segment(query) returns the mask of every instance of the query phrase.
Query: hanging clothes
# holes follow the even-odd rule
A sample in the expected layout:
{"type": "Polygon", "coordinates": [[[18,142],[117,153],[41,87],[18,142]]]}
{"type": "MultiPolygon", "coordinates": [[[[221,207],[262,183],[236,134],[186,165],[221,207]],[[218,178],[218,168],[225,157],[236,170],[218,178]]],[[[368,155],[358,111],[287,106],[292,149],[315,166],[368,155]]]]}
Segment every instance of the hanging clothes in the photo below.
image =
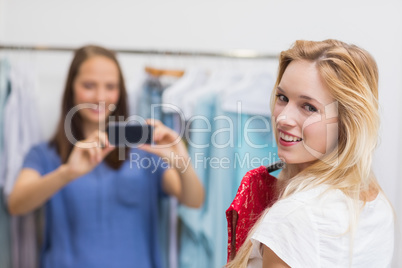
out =
{"type": "Polygon", "coordinates": [[[210,166],[208,176],[209,181],[208,194],[209,203],[208,212],[204,217],[204,233],[208,240],[213,253],[212,263],[212,267],[221,267],[225,264],[227,243],[227,226],[225,216],[222,212],[229,206],[232,199],[232,186],[235,175],[235,158],[234,149],[235,145],[233,135],[235,131],[232,123],[229,119],[225,117],[220,105],[222,101],[222,96],[219,96],[215,99],[216,103],[216,107],[214,120],[213,135],[211,138],[212,147],[210,152],[211,156],[210,166]],[[230,163],[226,166],[220,166],[224,158],[224,163],[230,163]],[[212,159],[218,159],[213,162],[212,159]]]}
{"type": "MultiPolygon", "coordinates": [[[[211,149],[210,145],[211,132],[200,131],[198,132],[193,132],[188,142],[188,148],[193,167],[205,189],[205,200],[203,206],[198,209],[189,208],[185,206],[180,206],[179,210],[179,214],[182,224],[180,234],[180,244],[179,267],[183,268],[187,267],[192,268],[212,267],[212,259],[214,253],[209,243],[209,239],[205,236],[204,227],[204,217],[208,212],[210,206],[209,199],[210,191],[208,175],[209,161],[207,158],[210,154],[211,149]]],[[[194,129],[209,129],[208,122],[213,122],[213,118],[215,114],[215,101],[216,93],[211,92],[208,94],[198,98],[198,103],[194,109],[194,113],[200,116],[200,120],[193,120],[189,128],[194,129]],[[205,120],[201,119],[202,116],[205,120]]]]}
{"type": "Polygon", "coordinates": [[[197,90],[194,94],[196,98],[195,107],[189,115],[199,118],[191,123],[190,129],[204,131],[193,131],[189,144],[189,151],[197,174],[202,180],[206,193],[204,206],[200,209],[194,210],[183,207],[180,208],[180,216],[183,223],[181,238],[180,267],[222,267],[227,262],[227,220],[224,213],[235,196],[241,180],[246,172],[259,166],[271,164],[277,160],[277,153],[272,131],[269,113],[269,100],[270,90],[273,86],[271,76],[265,72],[250,72],[242,75],[240,80],[235,73],[227,79],[225,83],[216,79],[217,85],[224,87],[213,90],[207,90],[204,95],[197,90]],[[239,110],[237,106],[239,100],[242,104],[239,110]],[[255,102],[261,104],[254,106],[255,102]]]}
{"type": "Polygon", "coordinates": [[[182,100],[180,108],[183,112],[185,120],[191,120],[191,118],[198,115],[194,109],[198,104],[199,98],[200,98],[211,93],[217,93],[224,89],[231,87],[237,83],[242,79],[243,75],[241,72],[235,71],[223,70],[219,70],[212,73],[204,83],[194,87],[185,92],[182,96],[179,96],[182,100]]]}
{"type": "MultiPolygon", "coordinates": [[[[1,59],[0,62],[0,160],[3,161],[3,157],[4,145],[5,142],[3,137],[4,135],[4,123],[5,115],[4,117],[5,108],[7,101],[11,91],[11,85],[9,79],[10,68],[10,63],[5,59],[1,59]]],[[[0,187],[3,187],[5,182],[4,181],[4,177],[0,177],[0,187]]],[[[3,162],[2,161],[2,164],[0,168],[2,171],[4,167],[3,162]]]]}
{"type": "Polygon", "coordinates": [[[245,72],[242,80],[237,84],[230,88],[227,88],[221,93],[224,97],[221,105],[223,110],[229,112],[249,114],[257,115],[261,115],[269,117],[271,114],[269,107],[270,96],[274,85],[274,80],[270,73],[264,70],[263,71],[255,70],[250,70],[252,71],[245,72]],[[241,105],[241,111],[238,110],[239,102],[241,105]]]}
{"type": "MultiPolygon", "coordinates": [[[[0,176],[0,267],[3,268],[11,268],[11,257],[10,224],[10,217],[7,210],[6,200],[3,193],[4,177],[0,176]]],[[[4,114],[5,106],[9,96],[11,90],[9,80],[9,76],[10,66],[9,62],[5,59],[1,59],[0,62],[0,175],[4,175],[5,160],[4,157],[4,141],[3,137],[4,131],[4,114]]]]}
{"type": "MultiPolygon", "coordinates": [[[[181,71],[165,70],[146,67],[146,78],[143,84],[143,87],[139,97],[138,108],[139,106],[138,115],[144,119],[150,118],[159,120],[169,127],[177,131],[175,128],[175,121],[172,114],[167,114],[163,112],[162,95],[166,88],[167,88],[180,79],[183,74],[181,71]]],[[[178,225],[177,220],[177,199],[174,197],[170,197],[159,200],[159,222],[158,226],[159,230],[159,242],[161,246],[162,264],[167,268],[177,268],[177,261],[178,251],[177,232],[178,225]]],[[[130,105],[136,105],[131,102],[130,105]]]]}
{"type": "Polygon", "coordinates": [[[199,209],[193,209],[182,206],[180,208],[180,216],[182,223],[181,234],[180,267],[192,267],[196,268],[209,267],[219,267],[215,264],[219,253],[219,241],[225,237],[225,233],[220,233],[221,229],[214,229],[221,224],[215,225],[215,219],[221,216],[220,208],[222,203],[221,200],[214,200],[216,193],[226,195],[230,190],[229,184],[221,193],[222,188],[214,189],[217,185],[215,179],[222,179],[220,178],[212,178],[213,172],[212,161],[219,158],[214,152],[216,144],[211,144],[213,133],[222,127],[222,122],[217,122],[216,117],[220,114],[218,97],[220,91],[237,83],[242,78],[237,72],[219,72],[213,74],[204,86],[197,89],[193,92],[189,92],[185,104],[193,103],[184,109],[186,118],[191,121],[190,130],[203,130],[201,131],[192,131],[189,143],[189,151],[192,163],[198,176],[201,180],[204,186],[206,195],[203,207],[199,209]]]}
{"type": "Polygon", "coordinates": [[[163,108],[163,112],[168,113],[182,112],[183,102],[184,96],[191,93],[195,89],[205,84],[208,78],[208,74],[205,70],[197,68],[191,68],[184,73],[183,77],[169,87],[164,90],[162,96],[162,103],[164,104],[163,108]]]}
{"type": "Polygon", "coordinates": [[[139,108],[139,115],[144,119],[152,118],[162,121],[162,110],[160,106],[161,102],[162,94],[164,88],[158,78],[154,76],[148,75],[144,83],[142,91],[140,97],[139,108]]]}
{"type": "MultiPolygon", "coordinates": [[[[10,72],[11,92],[5,107],[4,116],[4,140],[7,141],[4,145],[4,168],[2,176],[5,178],[4,192],[6,199],[11,192],[22,165],[24,157],[31,147],[41,141],[40,125],[38,122],[38,117],[33,94],[35,82],[33,76],[32,70],[25,66],[13,64],[10,72]]],[[[26,268],[37,267],[38,263],[38,244],[36,234],[35,216],[34,212],[21,216],[11,217],[12,267],[17,268],[23,267],[26,268]]]]}
{"type": "Polygon", "coordinates": [[[137,72],[132,74],[131,74],[130,78],[127,82],[127,92],[129,107],[129,115],[139,115],[140,113],[141,101],[140,103],[142,91],[144,87],[144,84],[147,78],[147,76],[145,72],[137,72]]]}

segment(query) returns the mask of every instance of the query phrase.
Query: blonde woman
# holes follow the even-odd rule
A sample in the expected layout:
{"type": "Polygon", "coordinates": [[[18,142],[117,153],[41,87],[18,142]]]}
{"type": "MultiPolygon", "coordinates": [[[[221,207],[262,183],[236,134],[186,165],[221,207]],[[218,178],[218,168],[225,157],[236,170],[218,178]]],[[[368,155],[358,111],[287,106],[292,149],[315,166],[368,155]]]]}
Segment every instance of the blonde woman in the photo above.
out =
{"type": "MultiPolygon", "coordinates": [[[[277,267],[365,267],[390,267],[394,245],[394,213],[371,169],[372,155],[377,143],[379,123],[378,104],[378,70],[375,62],[369,53],[359,47],[334,40],[326,40],[321,42],[307,41],[298,41],[288,50],[281,53],[278,75],[271,101],[273,129],[276,136],[279,156],[285,164],[275,184],[275,188],[278,200],[263,212],[248,234],[233,260],[228,263],[226,267],[277,267]]],[[[248,174],[247,180],[252,180],[252,176],[262,176],[256,172],[248,174]]]]}

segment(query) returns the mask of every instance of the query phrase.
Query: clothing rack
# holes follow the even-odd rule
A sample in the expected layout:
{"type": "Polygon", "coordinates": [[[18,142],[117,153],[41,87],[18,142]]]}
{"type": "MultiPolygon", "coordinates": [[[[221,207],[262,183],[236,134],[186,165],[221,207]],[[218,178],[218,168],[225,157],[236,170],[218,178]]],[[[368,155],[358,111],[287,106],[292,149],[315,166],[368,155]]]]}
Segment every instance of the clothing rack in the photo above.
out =
{"type": "MultiPolygon", "coordinates": [[[[220,52],[194,51],[165,50],[153,50],[131,49],[110,49],[118,53],[134,54],[143,55],[151,55],[174,56],[203,57],[224,58],[249,59],[278,59],[279,54],[265,53],[260,53],[256,51],[250,50],[232,50],[220,52]]],[[[27,45],[5,44],[0,44],[0,50],[21,50],[44,51],[68,52],[72,52],[77,49],[73,47],[57,46],[33,45],[27,45]]]]}

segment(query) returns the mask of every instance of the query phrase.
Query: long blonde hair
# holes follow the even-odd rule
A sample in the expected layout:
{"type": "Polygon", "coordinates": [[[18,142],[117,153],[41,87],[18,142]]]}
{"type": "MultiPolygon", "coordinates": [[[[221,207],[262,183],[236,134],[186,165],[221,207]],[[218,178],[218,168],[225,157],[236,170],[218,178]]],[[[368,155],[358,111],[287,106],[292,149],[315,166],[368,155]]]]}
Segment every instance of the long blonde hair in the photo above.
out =
{"type": "MultiPolygon", "coordinates": [[[[280,199],[304,190],[310,189],[322,184],[330,185],[330,189],[338,189],[345,193],[351,200],[350,206],[351,216],[349,229],[352,233],[357,223],[359,212],[359,200],[367,201],[369,190],[374,189],[381,190],[374,175],[371,170],[373,152],[377,144],[379,124],[378,99],[378,70],[375,61],[368,52],[354,45],[350,45],[337,40],[311,41],[298,40],[289,50],[284,51],[280,54],[278,75],[271,99],[271,113],[277,99],[275,90],[278,86],[287,67],[292,61],[303,60],[314,62],[318,71],[338,106],[338,145],[334,150],[315,162],[290,179],[291,165],[283,169],[278,179],[283,186],[281,190],[280,199]]],[[[249,233],[248,237],[233,261],[227,264],[227,267],[246,267],[252,249],[251,238],[261,220],[268,211],[268,207],[249,233]]],[[[275,121],[273,123],[274,134],[276,127],[275,121]]]]}

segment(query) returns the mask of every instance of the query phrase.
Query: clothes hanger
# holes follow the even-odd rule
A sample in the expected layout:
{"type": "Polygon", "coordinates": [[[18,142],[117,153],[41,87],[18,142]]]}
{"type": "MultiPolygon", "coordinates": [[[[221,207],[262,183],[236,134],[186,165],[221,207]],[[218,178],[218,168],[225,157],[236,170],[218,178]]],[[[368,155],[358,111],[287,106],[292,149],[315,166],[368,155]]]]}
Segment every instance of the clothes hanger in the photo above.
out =
{"type": "Polygon", "coordinates": [[[145,72],[153,76],[159,77],[160,76],[171,76],[179,78],[183,76],[185,72],[184,70],[163,69],[156,68],[148,66],[145,67],[145,72]]]}

